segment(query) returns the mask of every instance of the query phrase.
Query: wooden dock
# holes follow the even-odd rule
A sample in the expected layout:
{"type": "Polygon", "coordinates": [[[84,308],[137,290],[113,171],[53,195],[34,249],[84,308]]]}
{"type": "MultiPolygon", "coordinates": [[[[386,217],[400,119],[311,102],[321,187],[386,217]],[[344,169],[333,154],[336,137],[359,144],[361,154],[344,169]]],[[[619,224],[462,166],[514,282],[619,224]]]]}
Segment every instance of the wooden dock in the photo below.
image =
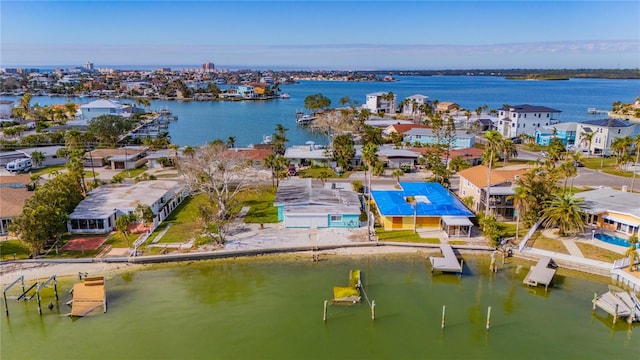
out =
{"type": "Polygon", "coordinates": [[[432,272],[434,271],[449,272],[462,273],[463,266],[463,262],[459,262],[457,257],[452,248],[450,244],[440,244],[440,248],[442,253],[444,257],[440,257],[430,256],[429,258],[432,268],[432,272]]]}
{"type": "Polygon", "coordinates": [[[98,307],[102,306],[105,313],[107,310],[106,294],[105,285],[105,281],[103,276],[99,277],[86,277],[82,283],[74,284],[73,290],[72,311],[70,315],[81,317],[85,316],[98,307]]]}
{"type": "Polygon", "coordinates": [[[629,323],[636,321],[640,321],[640,302],[634,293],[622,291],[610,291],[599,296],[596,294],[593,301],[593,311],[598,307],[610,314],[614,317],[613,322],[616,322],[617,318],[621,317],[626,318],[629,323]]]}
{"type": "Polygon", "coordinates": [[[545,291],[551,283],[556,272],[557,266],[553,260],[549,257],[542,257],[535,266],[531,267],[529,272],[523,281],[523,283],[532,286],[537,286],[540,284],[545,285],[545,291]]]}

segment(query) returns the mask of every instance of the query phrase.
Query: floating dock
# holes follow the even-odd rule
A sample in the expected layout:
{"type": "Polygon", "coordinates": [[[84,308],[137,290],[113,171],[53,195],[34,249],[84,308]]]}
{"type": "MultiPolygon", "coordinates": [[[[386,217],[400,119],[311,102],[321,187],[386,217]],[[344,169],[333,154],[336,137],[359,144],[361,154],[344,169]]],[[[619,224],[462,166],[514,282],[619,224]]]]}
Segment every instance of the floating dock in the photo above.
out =
{"type": "Polygon", "coordinates": [[[361,270],[351,270],[349,276],[349,287],[343,287],[335,286],[333,289],[334,294],[334,298],[329,302],[334,303],[349,303],[353,304],[361,302],[361,291],[362,287],[361,278],[361,270]]]}
{"type": "Polygon", "coordinates": [[[459,262],[457,257],[452,248],[450,244],[440,244],[440,248],[442,253],[444,257],[440,257],[430,256],[429,258],[432,268],[432,272],[434,271],[449,272],[462,273],[463,265],[463,261],[459,262]]]}
{"type": "Polygon", "coordinates": [[[542,257],[535,266],[531,267],[529,272],[523,281],[523,283],[532,286],[537,286],[541,284],[545,286],[545,290],[547,290],[549,285],[550,285],[557,270],[557,264],[549,257],[542,257]]]}
{"type": "Polygon", "coordinates": [[[610,291],[599,296],[595,294],[593,302],[593,311],[598,307],[610,314],[614,317],[613,322],[616,322],[617,318],[622,317],[626,318],[629,323],[640,321],[640,301],[633,292],[617,291],[610,291]]]}
{"type": "Polygon", "coordinates": [[[107,306],[105,284],[104,276],[98,277],[86,277],[82,283],[74,284],[73,290],[72,311],[70,315],[81,317],[85,316],[95,309],[101,306],[103,307],[103,312],[107,312],[107,306]]]}

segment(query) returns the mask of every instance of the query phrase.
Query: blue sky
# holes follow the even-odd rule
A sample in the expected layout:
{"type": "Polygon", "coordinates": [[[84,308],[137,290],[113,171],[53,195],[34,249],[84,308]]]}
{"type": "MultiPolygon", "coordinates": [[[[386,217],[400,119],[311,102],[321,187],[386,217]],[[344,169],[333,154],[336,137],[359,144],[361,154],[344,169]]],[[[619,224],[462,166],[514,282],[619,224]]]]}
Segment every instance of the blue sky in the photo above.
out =
{"type": "Polygon", "coordinates": [[[88,61],[100,65],[181,65],[214,62],[218,67],[231,66],[337,69],[441,69],[488,68],[640,68],[640,1],[291,1],[24,1],[0,1],[0,66],[17,65],[78,65],[88,61]]]}

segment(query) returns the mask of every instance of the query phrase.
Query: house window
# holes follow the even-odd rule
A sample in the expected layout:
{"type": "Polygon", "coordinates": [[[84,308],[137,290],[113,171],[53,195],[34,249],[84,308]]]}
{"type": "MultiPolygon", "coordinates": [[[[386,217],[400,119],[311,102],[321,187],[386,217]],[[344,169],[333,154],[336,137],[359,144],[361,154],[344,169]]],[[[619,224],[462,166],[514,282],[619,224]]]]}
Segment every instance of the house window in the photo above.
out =
{"type": "Polygon", "coordinates": [[[480,189],[477,189],[476,192],[478,194],[480,194],[480,189]]]}
{"type": "Polygon", "coordinates": [[[622,133],[621,132],[621,129],[618,129],[618,134],[622,133]]]}
{"type": "Polygon", "coordinates": [[[466,191],[464,190],[462,190],[462,195],[466,195],[466,191]]]}
{"type": "Polygon", "coordinates": [[[342,215],[330,215],[330,221],[333,222],[342,222],[342,215]]]}
{"type": "Polygon", "coordinates": [[[615,223],[613,220],[607,218],[603,218],[603,222],[606,224],[610,224],[611,225],[615,223]]]}

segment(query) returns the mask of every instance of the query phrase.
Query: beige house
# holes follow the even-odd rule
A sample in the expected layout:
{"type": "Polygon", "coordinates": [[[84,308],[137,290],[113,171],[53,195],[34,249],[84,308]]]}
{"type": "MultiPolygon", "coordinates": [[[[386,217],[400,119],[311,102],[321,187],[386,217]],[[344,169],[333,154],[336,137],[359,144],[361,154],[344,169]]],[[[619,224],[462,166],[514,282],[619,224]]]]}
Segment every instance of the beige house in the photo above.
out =
{"type": "Polygon", "coordinates": [[[8,226],[12,223],[13,219],[21,214],[26,200],[34,195],[34,192],[28,190],[27,186],[30,182],[30,175],[17,175],[15,176],[0,176],[0,235],[4,235],[8,234],[8,226]]]}
{"type": "MultiPolygon", "coordinates": [[[[528,170],[525,166],[517,168],[501,168],[493,169],[491,176],[489,213],[501,219],[511,220],[515,217],[513,201],[510,197],[515,193],[515,181],[528,170]]],[[[476,213],[486,210],[486,191],[488,180],[488,167],[483,165],[479,165],[468,169],[463,170],[458,173],[460,177],[460,183],[458,192],[458,196],[462,199],[469,197],[473,200],[471,208],[476,213]]]]}

